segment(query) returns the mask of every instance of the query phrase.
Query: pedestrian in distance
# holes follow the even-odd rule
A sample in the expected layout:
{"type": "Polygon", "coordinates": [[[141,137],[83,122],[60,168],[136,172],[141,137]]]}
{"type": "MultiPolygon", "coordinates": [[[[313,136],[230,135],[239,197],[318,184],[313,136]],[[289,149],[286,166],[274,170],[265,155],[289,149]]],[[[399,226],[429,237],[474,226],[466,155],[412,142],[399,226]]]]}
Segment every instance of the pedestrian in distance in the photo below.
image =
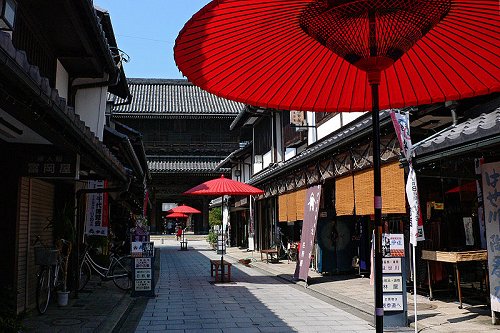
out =
{"type": "Polygon", "coordinates": [[[183,231],[182,226],[179,226],[179,227],[176,234],[176,240],[180,240],[182,236],[183,231]]]}

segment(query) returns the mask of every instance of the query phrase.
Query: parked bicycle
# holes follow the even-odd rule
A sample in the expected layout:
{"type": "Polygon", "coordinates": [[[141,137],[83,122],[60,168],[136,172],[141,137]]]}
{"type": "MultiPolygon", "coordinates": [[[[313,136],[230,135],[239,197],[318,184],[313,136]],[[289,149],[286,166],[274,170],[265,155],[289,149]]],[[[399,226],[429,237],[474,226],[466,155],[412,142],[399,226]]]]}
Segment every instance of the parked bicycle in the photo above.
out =
{"type": "Polygon", "coordinates": [[[113,252],[110,252],[109,259],[109,265],[106,267],[99,265],[92,257],[90,253],[90,247],[86,245],[82,261],[80,265],[79,274],[79,285],[78,290],[82,290],[87,284],[91,277],[92,271],[96,273],[104,281],[112,280],[119,289],[126,290],[131,289],[132,285],[131,256],[129,255],[121,256],[113,252]]]}
{"type": "MultiPolygon", "coordinates": [[[[35,256],[35,264],[40,266],[37,276],[36,298],[37,310],[40,314],[44,314],[48,307],[51,296],[55,290],[62,286],[63,282],[63,277],[61,271],[62,263],[63,259],[60,253],[60,250],[54,247],[46,246],[41,240],[38,235],[33,243],[35,256]]],[[[62,245],[67,245],[69,242],[63,239],[60,240],[62,245]]]]}

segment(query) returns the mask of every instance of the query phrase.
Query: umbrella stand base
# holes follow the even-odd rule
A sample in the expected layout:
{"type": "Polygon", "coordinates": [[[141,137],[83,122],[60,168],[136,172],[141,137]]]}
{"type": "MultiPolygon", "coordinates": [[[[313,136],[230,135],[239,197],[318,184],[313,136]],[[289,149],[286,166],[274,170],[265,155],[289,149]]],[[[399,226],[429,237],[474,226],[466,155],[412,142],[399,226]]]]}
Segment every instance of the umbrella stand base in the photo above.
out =
{"type": "Polygon", "coordinates": [[[188,250],[187,245],[188,242],[186,241],[182,241],[180,242],[181,246],[180,250],[182,251],[186,251],[188,250]]]}

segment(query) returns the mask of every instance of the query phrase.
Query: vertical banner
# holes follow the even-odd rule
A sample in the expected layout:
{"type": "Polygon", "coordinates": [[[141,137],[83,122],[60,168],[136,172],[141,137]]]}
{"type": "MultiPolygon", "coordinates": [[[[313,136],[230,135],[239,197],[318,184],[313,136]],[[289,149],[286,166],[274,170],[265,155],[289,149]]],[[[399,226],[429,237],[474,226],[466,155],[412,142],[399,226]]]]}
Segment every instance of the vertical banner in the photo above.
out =
{"type": "Polygon", "coordinates": [[[248,241],[248,250],[253,251],[255,250],[254,229],[254,211],[253,207],[254,203],[253,196],[249,196],[249,220],[248,241]]]}
{"type": "MultiPolygon", "coordinates": [[[[89,193],[87,197],[86,218],[85,223],[85,234],[88,235],[108,236],[108,193],[89,193]]],[[[87,182],[87,189],[103,189],[107,187],[107,181],[103,180],[92,180],[87,182]]]]}
{"type": "Polygon", "coordinates": [[[483,191],[484,213],[488,255],[488,262],[490,289],[491,307],[492,311],[500,312],[500,162],[482,164],[482,179],[483,191]]]}
{"type": "Polygon", "coordinates": [[[416,175],[412,165],[412,145],[410,133],[409,113],[402,113],[391,111],[390,115],[395,129],[402,153],[409,163],[409,171],[406,188],[406,194],[410,209],[410,244],[417,246],[417,241],[421,241],[425,240],[422,217],[420,208],[416,175]]]}
{"type": "Polygon", "coordinates": [[[149,199],[149,193],[148,189],[145,189],[145,192],[143,204],[143,216],[146,217],[147,215],[147,211],[149,199]]]}
{"type": "Polygon", "coordinates": [[[307,189],[306,194],[304,212],[304,217],[301,238],[300,250],[294,277],[303,280],[307,283],[308,274],[312,251],[314,243],[321,194],[321,184],[307,189]]]}

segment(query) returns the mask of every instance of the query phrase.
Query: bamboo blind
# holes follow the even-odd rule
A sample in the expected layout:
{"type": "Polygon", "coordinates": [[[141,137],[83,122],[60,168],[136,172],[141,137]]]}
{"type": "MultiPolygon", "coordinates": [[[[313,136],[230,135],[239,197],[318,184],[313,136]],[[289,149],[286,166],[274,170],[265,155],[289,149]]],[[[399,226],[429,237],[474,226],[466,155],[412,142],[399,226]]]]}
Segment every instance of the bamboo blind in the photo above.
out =
{"type": "Polygon", "coordinates": [[[340,177],[335,179],[335,202],[336,214],[339,216],[349,215],[353,215],[354,207],[353,176],[346,176],[344,177],[340,177]]]}
{"type": "MultiPolygon", "coordinates": [[[[381,170],[382,192],[382,214],[397,213],[406,213],[405,196],[404,169],[400,168],[398,161],[390,164],[383,166],[381,170]]],[[[373,186],[374,181],[373,176],[373,170],[371,169],[355,174],[354,179],[355,193],[356,215],[370,215],[374,214],[373,197],[374,193],[373,186]]]]}
{"type": "Polygon", "coordinates": [[[303,189],[296,192],[295,191],[296,197],[296,210],[297,214],[296,216],[296,220],[303,220],[304,218],[304,212],[306,197],[305,199],[307,189],[303,189]]]}
{"type": "Polygon", "coordinates": [[[278,196],[278,214],[279,222],[286,222],[288,221],[287,216],[287,194],[283,194],[278,196]]]}

